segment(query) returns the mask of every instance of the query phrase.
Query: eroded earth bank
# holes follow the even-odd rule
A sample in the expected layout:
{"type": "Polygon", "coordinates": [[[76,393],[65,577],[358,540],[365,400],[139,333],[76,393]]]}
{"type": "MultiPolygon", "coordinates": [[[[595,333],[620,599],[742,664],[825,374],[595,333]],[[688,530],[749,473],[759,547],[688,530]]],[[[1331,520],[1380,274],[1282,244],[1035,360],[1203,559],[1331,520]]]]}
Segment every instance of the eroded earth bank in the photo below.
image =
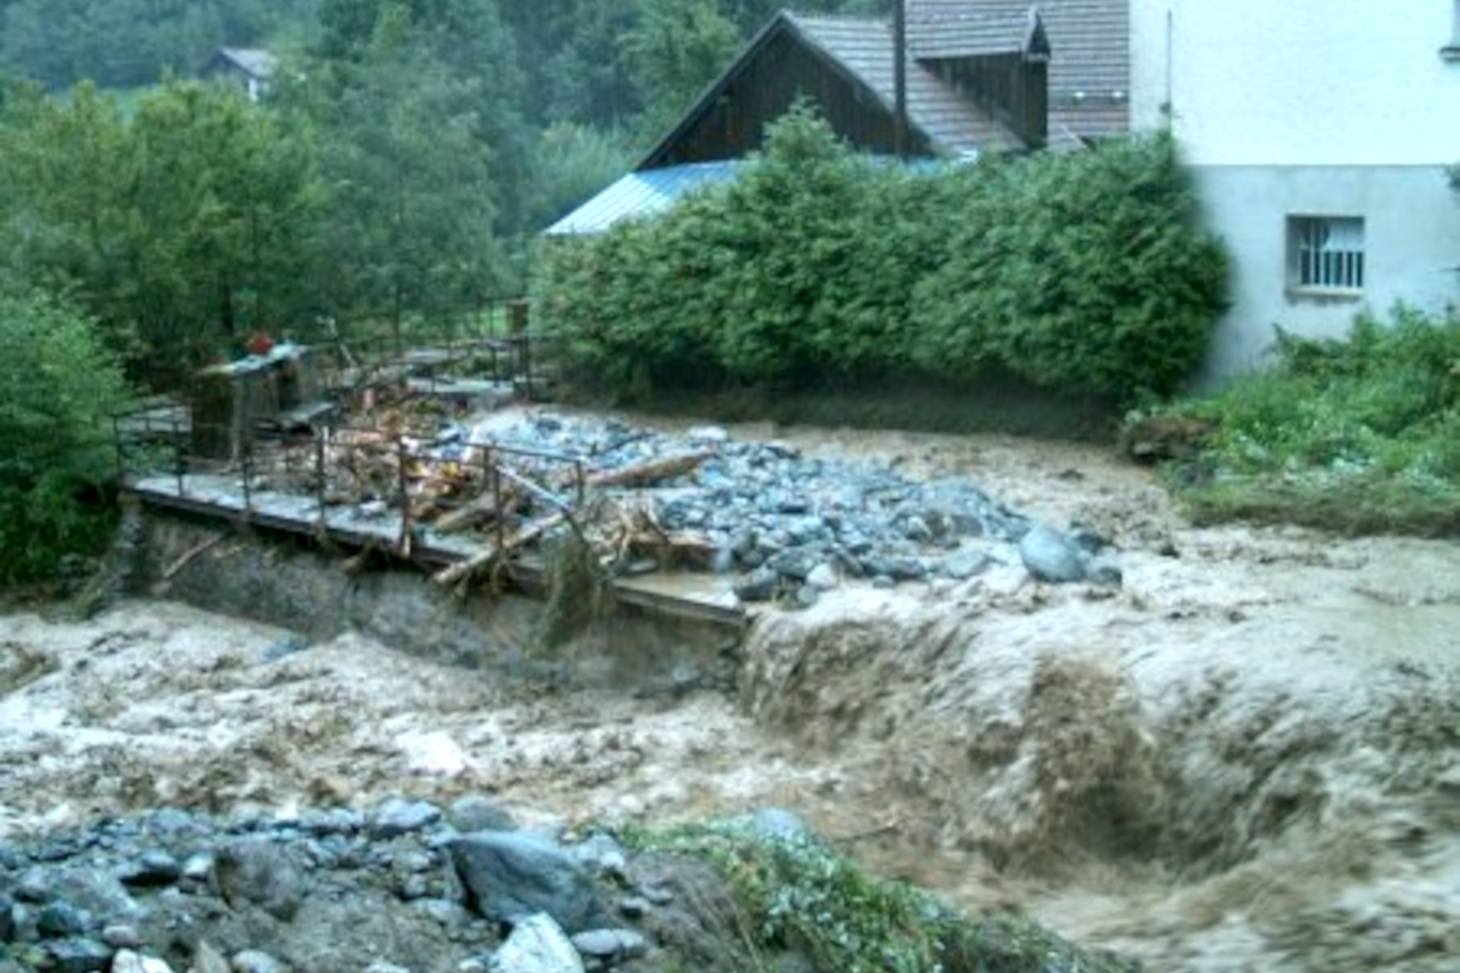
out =
{"type": "MultiPolygon", "coordinates": [[[[767,609],[711,678],[682,679],[633,662],[638,645],[673,638],[639,623],[565,649],[574,677],[548,680],[431,652],[433,630],[400,628],[389,646],[358,633],[310,634],[206,612],[160,596],[129,599],[87,622],[66,623],[23,612],[0,620],[0,842],[165,806],[228,814],[371,807],[404,795],[444,805],[483,794],[525,823],[574,827],[598,820],[659,824],[784,806],[879,874],[907,878],[967,908],[1020,908],[1073,940],[1140,959],[1156,970],[1451,973],[1460,968],[1460,564],[1454,543],[1382,538],[1350,541],[1299,530],[1187,527],[1149,475],[1100,448],[1003,439],[745,427],[731,430],[736,439],[778,438],[815,455],[870,461],[919,478],[965,478],[1011,508],[1061,526],[1083,522],[1118,547],[1121,586],[1036,583],[1020,565],[992,559],[970,578],[937,577],[885,590],[850,582],[803,610],[767,609]]],[[[525,609],[503,609],[484,624],[485,637],[519,643],[532,623],[525,609]]],[[[198,559],[218,571],[260,556],[223,544],[198,559]]]]}

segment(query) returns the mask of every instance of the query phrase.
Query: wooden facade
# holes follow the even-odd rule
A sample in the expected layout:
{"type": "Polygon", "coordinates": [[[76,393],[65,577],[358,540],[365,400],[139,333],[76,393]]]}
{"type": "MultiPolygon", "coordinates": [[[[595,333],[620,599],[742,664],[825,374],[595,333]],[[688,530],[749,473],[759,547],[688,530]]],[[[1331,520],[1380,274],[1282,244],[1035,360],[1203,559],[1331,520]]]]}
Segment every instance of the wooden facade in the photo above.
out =
{"type": "MultiPolygon", "coordinates": [[[[895,152],[894,113],[841,65],[808,46],[791,30],[773,32],[752,55],[743,59],[700,114],[692,115],[642,168],[654,168],[687,163],[742,158],[761,147],[767,126],[802,99],[815,105],[836,133],[859,149],[888,154],[895,152]]],[[[925,133],[910,131],[909,150],[916,155],[934,155],[933,147],[925,133]]]]}

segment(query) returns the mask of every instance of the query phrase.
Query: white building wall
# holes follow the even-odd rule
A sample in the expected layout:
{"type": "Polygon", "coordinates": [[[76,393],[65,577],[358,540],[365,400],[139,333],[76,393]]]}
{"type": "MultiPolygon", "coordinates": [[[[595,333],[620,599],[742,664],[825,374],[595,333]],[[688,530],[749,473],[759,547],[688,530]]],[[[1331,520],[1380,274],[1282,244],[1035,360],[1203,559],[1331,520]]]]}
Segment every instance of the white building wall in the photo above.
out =
{"type": "Polygon", "coordinates": [[[1170,100],[1173,129],[1193,165],[1436,165],[1460,159],[1460,60],[1442,57],[1441,49],[1456,42],[1456,0],[1399,0],[1393,3],[1350,0],[1132,0],[1132,114],[1136,129],[1159,125],[1162,104],[1170,100]]]}
{"type": "Polygon", "coordinates": [[[1460,301],[1460,200],[1446,185],[1443,166],[1460,161],[1460,58],[1457,16],[1460,0],[1402,0],[1392,5],[1363,0],[1132,0],[1132,126],[1139,130],[1170,124],[1186,161],[1194,169],[1208,225],[1223,237],[1234,259],[1230,311],[1221,323],[1202,383],[1210,384],[1260,363],[1277,325],[1311,336],[1341,336],[1359,310],[1386,311],[1398,301],[1435,311],[1460,301]],[[1358,217],[1364,220],[1365,281],[1361,293],[1326,294],[1293,285],[1290,216],[1358,217]]]}

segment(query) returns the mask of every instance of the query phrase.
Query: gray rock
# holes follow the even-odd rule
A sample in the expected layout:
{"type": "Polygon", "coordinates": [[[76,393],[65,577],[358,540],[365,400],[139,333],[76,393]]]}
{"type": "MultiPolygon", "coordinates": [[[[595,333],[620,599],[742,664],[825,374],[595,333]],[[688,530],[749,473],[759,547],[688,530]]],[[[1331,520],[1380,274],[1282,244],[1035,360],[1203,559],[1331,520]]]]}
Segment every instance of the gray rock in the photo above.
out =
{"type": "Polygon", "coordinates": [[[947,556],[942,563],[942,571],[947,577],[960,581],[969,579],[985,570],[989,564],[989,556],[982,551],[968,550],[959,550],[947,556]]]}
{"type": "Polygon", "coordinates": [[[269,954],[256,950],[244,950],[233,955],[231,959],[232,970],[236,973],[288,973],[288,966],[269,954]]]}
{"type": "Polygon", "coordinates": [[[464,928],[473,921],[473,914],[456,902],[438,898],[425,898],[412,901],[412,907],[434,920],[447,930],[456,930],[464,928]]]}
{"type": "Polygon", "coordinates": [[[568,847],[567,851],[574,860],[590,872],[604,877],[617,877],[622,875],[627,865],[627,856],[622,845],[610,835],[602,833],[595,833],[584,840],[568,847]]]}
{"type": "Polygon", "coordinates": [[[106,970],[113,953],[112,949],[104,944],[91,939],[72,938],[52,940],[45,943],[45,949],[51,960],[50,969],[56,973],[101,973],[106,970]]]}
{"type": "Polygon", "coordinates": [[[581,956],[559,926],[550,916],[539,913],[524,917],[515,925],[507,939],[492,957],[491,970],[495,973],[586,973],[581,956]]]}
{"type": "Polygon", "coordinates": [[[1100,559],[1092,564],[1087,573],[1087,580],[1093,584],[1106,587],[1120,587],[1123,583],[1123,572],[1117,565],[1105,559],[1100,559]]]}
{"type": "Polygon", "coordinates": [[[133,919],[140,916],[145,912],[115,875],[107,870],[91,868],[68,868],[52,878],[54,898],[63,900],[92,915],[111,920],[133,919]]]}
{"type": "Polygon", "coordinates": [[[458,831],[465,833],[484,831],[512,831],[517,829],[517,824],[509,812],[487,798],[477,795],[469,795],[454,801],[446,810],[446,823],[458,831]]]}
{"type": "Polygon", "coordinates": [[[188,857],[184,862],[182,868],[182,878],[188,881],[198,883],[208,882],[212,874],[214,862],[213,856],[205,852],[201,852],[188,857]]]}
{"type": "Polygon", "coordinates": [[[189,973],[232,973],[228,960],[215,948],[205,940],[199,940],[194,953],[192,966],[189,973]]]}
{"type": "Polygon", "coordinates": [[[775,555],[768,560],[766,566],[774,571],[783,578],[796,582],[804,582],[819,562],[815,557],[803,550],[793,548],[775,555]]]}
{"type": "Polygon", "coordinates": [[[260,654],[260,662],[267,664],[303,652],[309,648],[309,642],[304,636],[297,634],[290,634],[274,641],[260,654]]]}
{"type": "Polygon", "coordinates": [[[1094,555],[1112,546],[1110,541],[1089,527],[1082,525],[1073,526],[1067,535],[1070,542],[1089,555],[1094,555]]]}
{"type": "Polygon", "coordinates": [[[54,901],[41,908],[37,916],[37,927],[42,936],[60,938],[80,935],[85,932],[89,924],[90,918],[85,912],[64,901],[54,901]]]}
{"type": "Polygon", "coordinates": [[[872,555],[863,559],[863,571],[872,577],[885,576],[896,582],[923,580],[927,574],[927,568],[919,559],[908,557],[894,557],[882,555],[872,555]]]}
{"type": "Polygon", "coordinates": [[[1041,581],[1056,583],[1068,583],[1082,581],[1086,575],[1087,555],[1065,535],[1042,524],[1037,524],[1020,540],[1019,551],[1022,562],[1031,575],[1041,581]]]}
{"type": "Polygon", "coordinates": [[[627,919],[634,920],[641,919],[651,911],[652,905],[648,900],[641,896],[634,895],[625,897],[618,902],[618,912],[627,919]]]}
{"type": "Polygon", "coordinates": [[[264,840],[256,839],[232,842],[218,849],[214,862],[212,880],[219,895],[234,909],[250,904],[257,906],[281,921],[289,921],[302,903],[307,891],[306,878],[290,859],[284,850],[264,840]]]}
{"type": "Polygon", "coordinates": [[[813,834],[812,830],[801,816],[792,811],[777,807],[756,808],[751,814],[748,823],[752,830],[764,836],[781,839],[794,837],[809,836],[813,834]]]}
{"type": "Polygon", "coordinates": [[[181,864],[171,855],[162,851],[149,851],[129,863],[117,872],[119,880],[125,885],[146,887],[168,885],[178,880],[182,873],[181,864]]]}
{"type": "Polygon", "coordinates": [[[835,589],[839,584],[839,578],[836,568],[829,563],[823,562],[815,567],[807,577],[807,584],[822,591],[829,591],[835,589]]]}
{"type": "Polygon", "coordinates": [[[142,946],[142,940],[139,932],[136,927],[126,924],[113,923],[105,926],[102,931],[101,936],[102,942],[115,949],[134,949],[142,946]]]}
{"type": "Polygon", "coordinates": [[[905,519],[902,528],[903,536],[917,543],[928,543],[933,540],[934,534],[927,521],[921,516],[914,515],[905,519]]]}
{"type": "Polygon", "coordinates": [[[586,872],[561,845],[544,837],[516,832],[488,832],[456,837],[447,846],[456,871],[469,893],[469,904],[485,917],[495,921],[516,921],[537,913],[545,913],[569,933],[587,929],[601,910],[586,872]]]}
{"type": "Polygon", "coordinates": [[[609,965],[643,957],[648,951],[648,942],[644,935],[632,929],[609,928],[585,931],[570,938],[573,946],[583,955],[609,965]]]}
{"type": "Polygon", "coordinates": [[[398,798],[391,798],[381,803],[375,811],[369,826],[370,835],[377,840],[386,840],[425,829],[441,820],[442,812],[436,805],[425,801],[409,801],[398,798]]]}
{"type": "Polygon", "coordinates": [[[123,949],[119,950],[112,959],[111,966],[111,973],[173,973],[172,968],[163,960],[153,957],[144,956],[129,949],[123,949]]]}
{"type": "Polygon", "coordinates": [[[32,868],[22,874],[11,890],[15,900],[22,903],[41,904],[50,900],[55,893],[51,875],[39,868],[32,868]]]}
{"type": "Polygon", "coordinates": [[[795,597],[796,604],[802,608],[810,608],[815,606],[821,598],[822,590],[813,585],[809,584],[803,584],[797,589],[795,597]]]}
{"type": "Polygon", "coordinates": [[[779,574],[772,568],[768,566],[757,568],[737,579],[732,588],[737,597],[746,602],[765,602],[773,599],[779,587],[779,574]]]}
{"type": "Polygon", "coordinates": [[[360,830],[364,825],[364,816],[361,812],[345,808],[333,808],[326,810],[313,810],[305,812],[301,817],[299,824],[307,833],[320,838],[352,834],[360,830]]]}

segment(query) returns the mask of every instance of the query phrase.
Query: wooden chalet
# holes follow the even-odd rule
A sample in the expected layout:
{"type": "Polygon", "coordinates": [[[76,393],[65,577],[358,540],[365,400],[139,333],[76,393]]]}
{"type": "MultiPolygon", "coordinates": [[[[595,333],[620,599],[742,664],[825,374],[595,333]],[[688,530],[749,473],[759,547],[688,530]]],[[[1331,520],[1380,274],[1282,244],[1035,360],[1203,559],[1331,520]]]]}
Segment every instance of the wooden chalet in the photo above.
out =
{"type": "Polygon", "coordinates": [[[678,192],[713,179],[733,179],[734,163],[761,147],[767,125],[803,99],[814,104],[841,139],[871,154],[894,155],[897,150],[897,62],[903,61],[907,153],[915,157],[972,158],[984,153],[1071,147],[1127,128],[1128,10],[1122,0],[1050,0],[1032,7],[1028,0],[907,0],[903,58],[897,58],[895,25],[885,19],[804,15],[786,11],[776,15],[629,174],[547,230],[549,236],[599,232],[621,219],[645,216],[669,206],[678,192]]]}

